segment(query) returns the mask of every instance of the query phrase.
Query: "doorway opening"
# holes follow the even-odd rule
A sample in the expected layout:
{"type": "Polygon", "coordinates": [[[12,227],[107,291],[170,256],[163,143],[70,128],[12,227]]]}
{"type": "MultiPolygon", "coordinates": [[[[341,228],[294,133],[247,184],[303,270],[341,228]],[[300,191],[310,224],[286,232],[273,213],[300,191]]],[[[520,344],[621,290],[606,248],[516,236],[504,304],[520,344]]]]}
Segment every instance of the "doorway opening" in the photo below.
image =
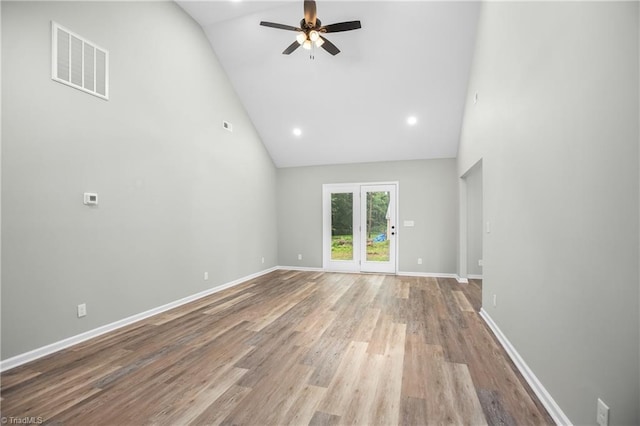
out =
{"type": "Polygon", "coordinates": [[[397,273],[397,228],[396,224],[397,208],[397,183],[382,183],[378,184],[323,184],[323,266],[325,270],[337,271],[397,273]]]}
{"type": "Polygon", "coordinates": [[[470,286],[470,290],[474,295],[473,300],[477,299],[477,303],[480,307],[482,298],[482,285],[484,261],[483,256],[483,235],[484,231],[483,208],[483,170],[482,159],[463,175],[466,197],[466,273],[470,286]]]}

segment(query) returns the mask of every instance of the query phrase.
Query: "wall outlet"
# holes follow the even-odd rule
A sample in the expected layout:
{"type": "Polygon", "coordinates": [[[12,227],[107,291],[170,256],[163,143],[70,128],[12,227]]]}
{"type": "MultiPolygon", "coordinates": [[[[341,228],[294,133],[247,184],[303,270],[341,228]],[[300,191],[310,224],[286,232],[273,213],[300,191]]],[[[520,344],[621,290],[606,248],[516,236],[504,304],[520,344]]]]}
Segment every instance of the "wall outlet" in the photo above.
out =
{"type": "Polygon", "coordinates": [[[417,264],[421,265],[422,263],[422,258],[418,258],[417,260],[417,264]]]}
{"type": "Polygon", "coordinates": [[[302,254],[298,254],[298,260],[302,260],[302,254]]]}
{"type": "Polygon", "coordinates": [[[495,293],[493,296],[493,306],[496,307],[497,307],[497,296],[495,293]]]}
{"type": "Polygon", "coordinates": [[[204,272],[204,280],[208,280],[209,277],[208,272],[204,272]]]}
{"type": "Polygon", "coordinates": [[[597,400],[597,414],[596,421],[599,426],[609,426],[609,408],[599,397],[597,400]]]}
{"type": "Polygon", "coordinates": [[[265,259],[263,256],[261,259],[261,263],[264,264],[265,263],[265,259]]]}
{"type": "Polygon", "coordinates": [[[483,265],[483,259],[479,259],[478,262],[478,266],[482,267],[483,265]]]}
{"type": "Polygon", "coordinates": [[[93,206],[97,206],[98,204],[98,194],[96,193],[84,193],[83,196],[83,200],[85,205],[93,206]]]}
{"type": "Polygon", "coordinates": [[[87,310],[86,305],[84,302],[83,304],[79,304],[77,307],[77,314],[78,318],[83,317],[87,315],[87,310]]]}

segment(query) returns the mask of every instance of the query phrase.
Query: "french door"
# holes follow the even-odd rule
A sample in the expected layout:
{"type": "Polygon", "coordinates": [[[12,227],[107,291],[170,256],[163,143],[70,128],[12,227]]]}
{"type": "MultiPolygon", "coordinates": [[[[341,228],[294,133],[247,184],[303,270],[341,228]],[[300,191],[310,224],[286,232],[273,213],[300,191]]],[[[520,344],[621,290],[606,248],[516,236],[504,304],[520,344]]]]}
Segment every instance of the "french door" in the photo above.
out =
{"type": "Polygon", "coordinates": [[[397,183],[383,184],[332,184],[323,186],[323,266],[325,270],[339,271],[396,273],[397,228],[396,224],[397,204],[396,196],[397,190],[397,183]]]}

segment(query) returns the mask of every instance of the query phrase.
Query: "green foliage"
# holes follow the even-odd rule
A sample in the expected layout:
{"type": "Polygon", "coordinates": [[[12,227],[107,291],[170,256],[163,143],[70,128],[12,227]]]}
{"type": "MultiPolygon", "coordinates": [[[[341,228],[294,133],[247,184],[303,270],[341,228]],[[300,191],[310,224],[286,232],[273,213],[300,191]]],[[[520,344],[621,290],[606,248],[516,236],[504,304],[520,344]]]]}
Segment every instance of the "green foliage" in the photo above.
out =
{"type": "MultiPolygon", "coordinates": [[[[353,260],[353,240],[351,235],[335,235],[332,237],[331,260],[353,260]]],[[[375,242],[369,241],[367,245],[367,261],[389,261],[389,240],[382,242],[375,242]]]]}
{"type": "Polygon", "coordinates": [[[367,226],[368,238],[370,239],[382,233],[386,233],[387,223],[386,215],[389,205],[389,192],[369,192],[367,195],[367,226]]]}
{"type": "MultiPolygon", "coordinates": [[[[353,193],[334,193],[331,198],[332,228],[332,240],[331,259],[336,260],[353,260],[353,193]]],[[[375,242],[374,239],[379,235],[387,232],[387,221],[386,217],[391,195],[387,192],[368,192],[366,202],[367,221],[366,225],[367,239],[367,261],[389,261],[389,241],[375,242]]]]}
{"type": "MultiPolygon", "coordinates": [[[[332,235],[351,235],[353,231],[352,227],[353,221],[353,193],[333,193],[331,196],[331,209],[332,215],[331,219],[332,227],[332,235]]],[[[385,233],[387,224],[386,215],[389,206],[390,196],[388,192],[368,192],[366,201],[367,205],[367,228],[368,238],[372,238],[382,233],[385,233]]]]}
{"type": "Polygon", "coordinates": [[[331,200],[332,218],[332,235],[352,235],[353,215],[353,193],[334,193],[331,200]]]}
{"type": "Polygon", "coordinates": [[[386,262],[390,260],[389,246],[390,242],[387,240],[383,242],[375,242],[368,244],[367,249],[367,261],[382,261],[386,262]]]}
{"type": "Polygon", "coordinates": [[[353,241],[351,235],[338,235],[332,237],[332,243],[331,256],[332,260],[353,260],[353,241]]]}

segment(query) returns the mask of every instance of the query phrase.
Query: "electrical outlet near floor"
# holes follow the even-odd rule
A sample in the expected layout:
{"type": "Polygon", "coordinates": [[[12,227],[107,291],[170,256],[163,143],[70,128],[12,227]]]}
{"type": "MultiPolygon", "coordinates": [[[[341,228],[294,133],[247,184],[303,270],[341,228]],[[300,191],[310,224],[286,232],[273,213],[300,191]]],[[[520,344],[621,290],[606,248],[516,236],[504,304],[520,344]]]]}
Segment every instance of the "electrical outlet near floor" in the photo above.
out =
{"type": "Polygon", "coordinates": [[[204,280],[208,280],[209,279],[209,275],[208,272],[204,272],[204,280]]]}
{"type": "Polygon", "coordinates": [[[84,302],[83,304],[79,304],[77,307],[77,314],[78,318],[83,317],[87,315],[87,310],[86,305],[84,302]]]}
{"type": "Polygon", "coordinates": [[[596,421],[599,426],[609,426],[609,408],[599,397],[597,400],[597,414],[596,421]]]}
{"type": "Polygon", "coordinates": [[[265,259],[263,256],[261,259],[261,263],[264,264],[265,263],[265,259]]]}
{"type": "Polygon", "coordinates": [[[497,296],[495,293],[493,296],[493,306],[496,307],[497,307],[497,296]]]}
{"type": "Polygon", "coordinates": [[[298,260],[302,260],[302,254],[298,254],[298,260]]]}
{"type": "Polygon", "coordinates": [[[422,258],[418,258],[417,260],[417,264],[421,265],[423,261],[422,262],[422,258]]]}

